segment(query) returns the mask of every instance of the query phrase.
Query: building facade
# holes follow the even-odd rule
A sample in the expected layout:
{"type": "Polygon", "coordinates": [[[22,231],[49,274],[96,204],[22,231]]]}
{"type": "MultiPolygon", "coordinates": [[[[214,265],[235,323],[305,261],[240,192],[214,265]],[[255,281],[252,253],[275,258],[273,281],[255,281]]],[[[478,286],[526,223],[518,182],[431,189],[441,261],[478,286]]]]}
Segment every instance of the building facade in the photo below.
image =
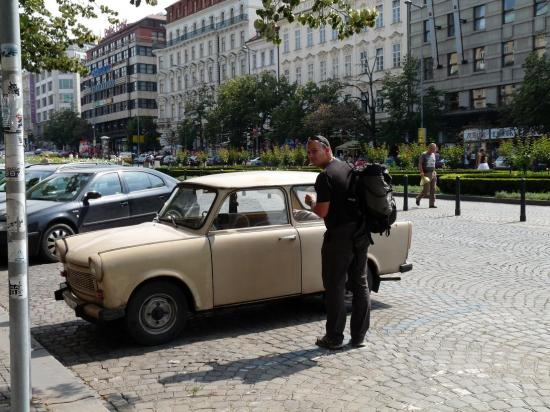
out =
{"type": "Polygon", "coordinates": [[[90,74],[84,78],[80,85],[81,93],[82,117],[90,122],[94,129],[94,138],[98,144],[100,135],[109,137],[111,148],[119,151],[137,148],[139,141],[133,142],[129,135],[127,127],[130,118],[157,117],[157,60],[153,55],[153,48],[165,46],[165,16],[151,15],[136,22],[124,26],[106,36],[98,45],[88,51],[86,63],[90,74]]]}
{"type": "Polygon", "coordinates": [[[410,45],[412,55],[423,61],[423,88],[431,86],[444,92],[446,110],[444,136],[446,140],[453,141],[464,129],[488,129],[497,125],[499,107],[511,101],[513,94],[520,86],[524,76],[523,64],[530,53],[535,52],[541,55],[547,52],[550,42],[550,19],[548,0],[489,0],[483,1],[461,0],[428,0],[425,5],[420,4],[411,6],[410,45]]]}
{"type": "MultiPolygon", "coordinates": [[[[45,71],[35,74],[29,73],[24,75],[25,81],[25,86],[32,87],[32,94],[29,89],[29,101],[27,102],[30,116],[26,117],[31,121],[28,126],[32,125],[31,129],[36,137],[40,138],[44,131],[44,125],[52,116],[57,111],[65,109],[69,109],[79,114],[81,113],[80,94],[80,75],[77,73],[67,73],[55,70],[51,71],[45,71]]],[[[66,52],[69,57],[73,58],[77,58],[84,61],[86,56],[86,49],[82,49],[75,46],[70,46],[66,52]]]]}
{"type": "Polygon", "coordinates": [[[159,130],[164,137],[176,130],[178,124],[185,116],[184,111],[186,96],[202,85],[208,85],[215,89],[222,83],[237,76],[248,74],[247,57],[245,43],[255,32],[253,25],[257,10],[261,3],[257,0],[181,0],[167,8],[167,21],[166,26],[167,40],[166,47],[155,51],[158,61],[158,118],[159,130]]]}

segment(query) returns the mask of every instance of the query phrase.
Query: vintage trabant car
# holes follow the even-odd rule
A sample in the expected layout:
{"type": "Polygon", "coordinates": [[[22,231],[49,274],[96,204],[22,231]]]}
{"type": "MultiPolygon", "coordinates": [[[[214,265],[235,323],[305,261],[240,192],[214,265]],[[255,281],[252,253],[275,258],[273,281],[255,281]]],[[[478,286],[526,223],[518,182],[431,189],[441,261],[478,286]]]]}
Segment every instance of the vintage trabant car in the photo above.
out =
{"type": "MultiPolygon", "coordinates": [[[[321,273],[321,247],[325,228],[323,220],[309,210],[304,201],[305,194],[313,191],[317,172],[254,171],[212,175],[193,178],[179,184],[154,221],[124,228],[114,228],[69,237],[56,242],[57,252],[63,265],[62,274],[66,280],[55,293],[56,299],[65,301],[80,317],[92,321],[106,321],[123,318],[129,334],[142,345],[162,344],[180,334],[188,318],[194,313],[234,305],[323,292],[321,273]]],[[[396,222],[392,227],[390,236],[374,235],[374,245],[368,251],[368,273],[371,289],[377,292],[379,283],[391,274],[409,271],[413,267],[407,260],[413,228],[411,222],[396,222]]]]}

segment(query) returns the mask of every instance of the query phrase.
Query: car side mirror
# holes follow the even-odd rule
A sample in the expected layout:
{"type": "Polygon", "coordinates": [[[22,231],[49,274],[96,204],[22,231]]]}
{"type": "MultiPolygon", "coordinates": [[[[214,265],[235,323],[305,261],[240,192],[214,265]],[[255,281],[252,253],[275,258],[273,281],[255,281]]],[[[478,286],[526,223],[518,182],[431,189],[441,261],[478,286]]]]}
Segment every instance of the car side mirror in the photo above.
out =
{"type": "Polygon", "coordinates": [[[84,205],[89,205],[89,200],[93,199],[97,199],[102,197],[101,193],[100,193],[96,191],[91,191],[89,192],[88,192],[84,195],[83,200],[84,205]]]}

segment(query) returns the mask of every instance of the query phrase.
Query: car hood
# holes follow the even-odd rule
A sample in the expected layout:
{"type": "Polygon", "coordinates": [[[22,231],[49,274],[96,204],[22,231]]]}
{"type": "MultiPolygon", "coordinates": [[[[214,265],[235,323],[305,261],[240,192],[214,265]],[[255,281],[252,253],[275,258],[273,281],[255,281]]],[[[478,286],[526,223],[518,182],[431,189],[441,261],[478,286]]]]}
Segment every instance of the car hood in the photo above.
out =
{"type": "Polygon", "coordinates": [[[103,253],[115,250],[135,247],[158,243],[182,240],[199,236],[197,234],[163,223],[151,222],[147,222],[137,225],[103,230],[72,236],[66,239],[68,248],[66,259],[72,263],[83,266],[87,266],[89,256],[103,253]]]}

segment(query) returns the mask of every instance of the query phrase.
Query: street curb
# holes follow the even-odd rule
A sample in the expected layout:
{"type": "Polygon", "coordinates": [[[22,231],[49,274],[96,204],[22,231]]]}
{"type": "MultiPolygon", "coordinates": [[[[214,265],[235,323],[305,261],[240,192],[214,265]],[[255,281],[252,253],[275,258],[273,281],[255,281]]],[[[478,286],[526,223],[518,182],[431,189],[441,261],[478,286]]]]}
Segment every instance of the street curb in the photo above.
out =
{"type": "MultiPolygon", "coordinates": [[[[85,412],[108,411],[102,403],[98,395],[88,387],[68,369],[58,361],[38,342],[31,335],[31,374],[32,394],[33,398],[37,398],[49,411],[60,412],[78,411],[85,412]]],[[[9,314],[0,308],[0,348],[7,353],[10,354],[9,325],[9,314]]]]}
{"type": "MultiPolygon", "coordinates": [[[[477,196],[467,195],[461,195],[460,198],[461,201],[479,202],[494,203],[511,204],[520,205],[520,199],[500,199],[492,197],[477,196]]],[[[526,205],[539,206],[550,206],[550,201],[526,200],[526,205]]],[[[437,199],[450,200],[455,200],[455,195],[443,194],[436,194],[437,199]]],[[[403,193],[393,192],[394,196],[399,197],[403,197],[403,193]]],[[[408,196],[410,198],[415,198],[417,194],[409,193],[408,196]]]]}

